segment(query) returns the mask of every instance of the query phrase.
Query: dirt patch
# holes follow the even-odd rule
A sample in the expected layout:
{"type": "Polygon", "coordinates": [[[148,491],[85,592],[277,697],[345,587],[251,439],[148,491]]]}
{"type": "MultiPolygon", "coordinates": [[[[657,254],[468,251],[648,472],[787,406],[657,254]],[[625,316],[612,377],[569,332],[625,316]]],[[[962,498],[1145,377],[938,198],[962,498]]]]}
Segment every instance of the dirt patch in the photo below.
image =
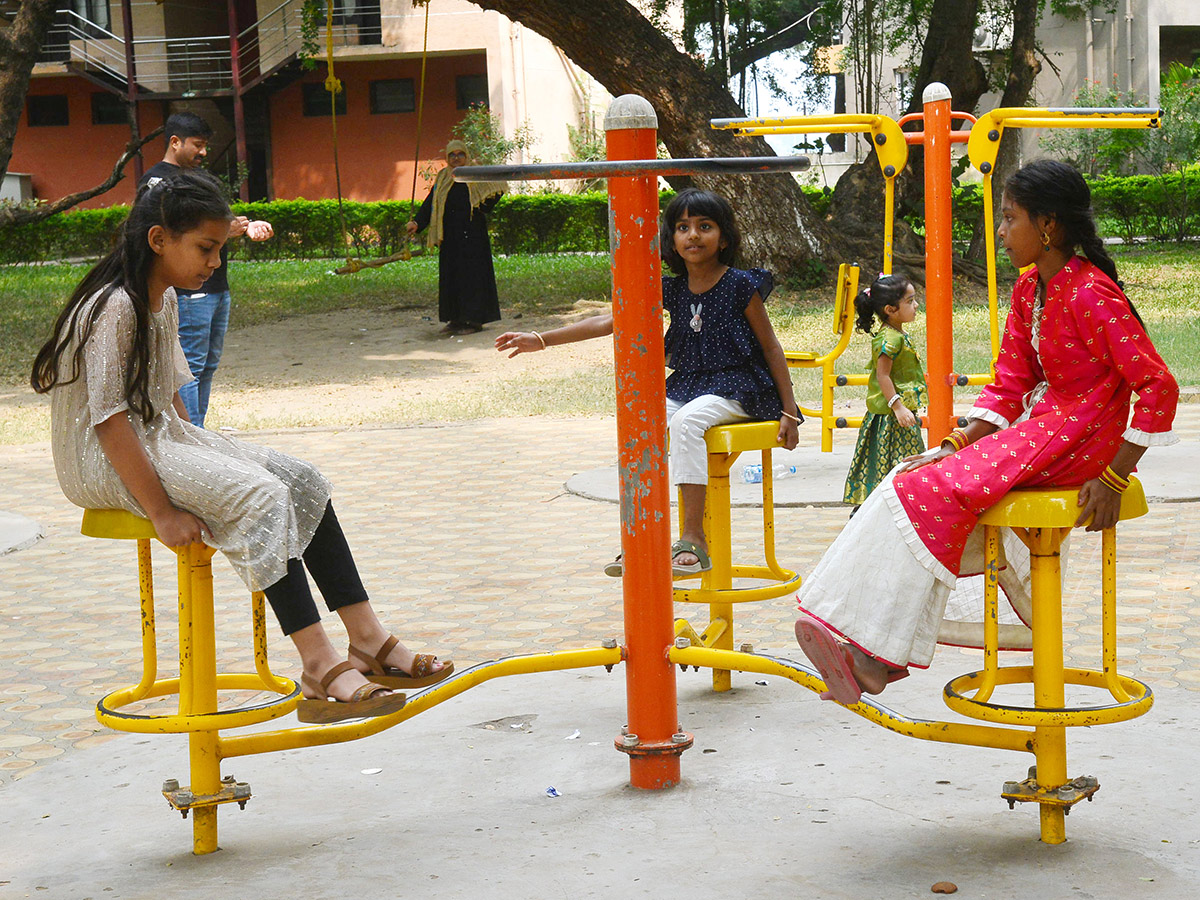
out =
{"type": "MultiPolygon", "coordinates": [[[[493,349],[495,337],[507,330],[547,330],[606,309],[606,305],[583,302],[571,315],[500,320],[474,335],[455,337],[439,333],[442,326],[427,310],[347,310],[300,316],[229,332],[222,361],[214,383],[209,427],[261,428],[407,421],[414,402],[425,403],[447,395],[476,392],[502,383],[533,379],[570,378],[574,373],[611,371],[611,341],[597,340],[510,359],[493,349]]],[[[21,384],[0,387],[0,440],[8,444],[48,439],[48,401],[21,384]]]]}

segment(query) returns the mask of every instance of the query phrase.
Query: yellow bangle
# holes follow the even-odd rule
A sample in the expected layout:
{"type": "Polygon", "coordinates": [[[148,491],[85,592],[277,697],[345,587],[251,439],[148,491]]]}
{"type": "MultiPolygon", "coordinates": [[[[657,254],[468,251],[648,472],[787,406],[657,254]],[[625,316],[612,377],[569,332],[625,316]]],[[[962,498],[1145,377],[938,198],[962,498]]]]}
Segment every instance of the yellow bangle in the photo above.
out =
{"type": "Polygon", "coordinates": [[[543,351],[547,349],[546,341],[540,333],[534,331],[530,332],[540,341],[541,347],[543,351]]]}
{"type": "Polygon", "coordinates": [[[1118,494],[1124,493],[1130,485],[1130,481],[1116,473],[1109,465],[1098,477],[1101,483],[1118,494]]]}

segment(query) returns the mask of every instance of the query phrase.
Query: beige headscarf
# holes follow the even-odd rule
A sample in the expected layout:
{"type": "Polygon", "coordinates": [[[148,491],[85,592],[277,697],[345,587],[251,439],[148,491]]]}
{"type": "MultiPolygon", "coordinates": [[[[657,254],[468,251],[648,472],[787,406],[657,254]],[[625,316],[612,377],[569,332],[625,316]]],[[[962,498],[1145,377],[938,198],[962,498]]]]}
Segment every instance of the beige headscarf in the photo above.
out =
{"type": "MultiPolygon", "coordinates": [[[[430,223],[426,238],[429,246],[439,246],[443,238],[443,217],[446,199],[451,188],[454,184],[451,167],[445,166],[437,174],[433,190],[433,199],[430,223]]],[[[472,214],[487,198],[507,192],[507,181],[495,182],[472,182],[468,184],[470,206],[472,214]]],[[[452,140],[447,143],[445,150],[446,155],[456,151],[466,152],[470,163],[470,153],[465,143],[460,140],[452,140]]]]}

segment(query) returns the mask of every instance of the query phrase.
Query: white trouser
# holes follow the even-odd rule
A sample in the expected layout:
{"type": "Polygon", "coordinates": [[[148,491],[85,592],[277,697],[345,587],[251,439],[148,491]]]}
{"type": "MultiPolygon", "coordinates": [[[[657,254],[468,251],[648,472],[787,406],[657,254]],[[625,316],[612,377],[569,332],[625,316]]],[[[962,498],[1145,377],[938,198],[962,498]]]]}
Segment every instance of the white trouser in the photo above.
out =
{"type": "Polygon", "coordinates": [[[666,404],[669,435],[669,468],[673,484],[707,484],[707,452],[704,435],[713,426],[751,420],[739,402],[708,393],[683,404],[667,397],[666,404]]]}

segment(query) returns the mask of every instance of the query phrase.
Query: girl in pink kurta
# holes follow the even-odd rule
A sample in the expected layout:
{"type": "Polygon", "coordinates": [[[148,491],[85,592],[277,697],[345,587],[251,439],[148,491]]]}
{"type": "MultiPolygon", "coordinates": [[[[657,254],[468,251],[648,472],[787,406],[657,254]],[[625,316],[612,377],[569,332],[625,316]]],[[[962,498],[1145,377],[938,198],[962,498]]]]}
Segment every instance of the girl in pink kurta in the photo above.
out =
{"type": "MultiPolygon", "coordinates": [[[[977,604],[978,591],[963,591],[958,577],[980,572],[982,540],[974,528],[980,515],[1015,487],[1079,486],[1080,513],[1076,523],[1093,532],[1114,525],[1120,508],[1120,488],[1147,447],[1175,443],[1171,430],[1179,390],[1117,281],[1117,272],[1095,230],[1087,184],[1073,167],[1040,159],[1017,172],[1006,182],[999,235],[1015,266],[1035,266],[1017,280],[993,384],[985,389],[968,415],[969,424],[926,453],[910,459],[876,491],[831,546],[798,595],[803,615],[795,627],[802,648],[822,673],[833,699],[855,703],[863,690],[876,693],[914,667],[928,666],[937,641],[976,645],[972,629],[959,621],[961,608],[977,604]],[[1132,394],[1138,397],[1130,419],[1132,394]]],[[[1028,647],[1028,555],[1011,534],[1003,541],[1008,563],[1000,582],[1013,608],[1002,627],[1002,645],[1028,647]]]]}

